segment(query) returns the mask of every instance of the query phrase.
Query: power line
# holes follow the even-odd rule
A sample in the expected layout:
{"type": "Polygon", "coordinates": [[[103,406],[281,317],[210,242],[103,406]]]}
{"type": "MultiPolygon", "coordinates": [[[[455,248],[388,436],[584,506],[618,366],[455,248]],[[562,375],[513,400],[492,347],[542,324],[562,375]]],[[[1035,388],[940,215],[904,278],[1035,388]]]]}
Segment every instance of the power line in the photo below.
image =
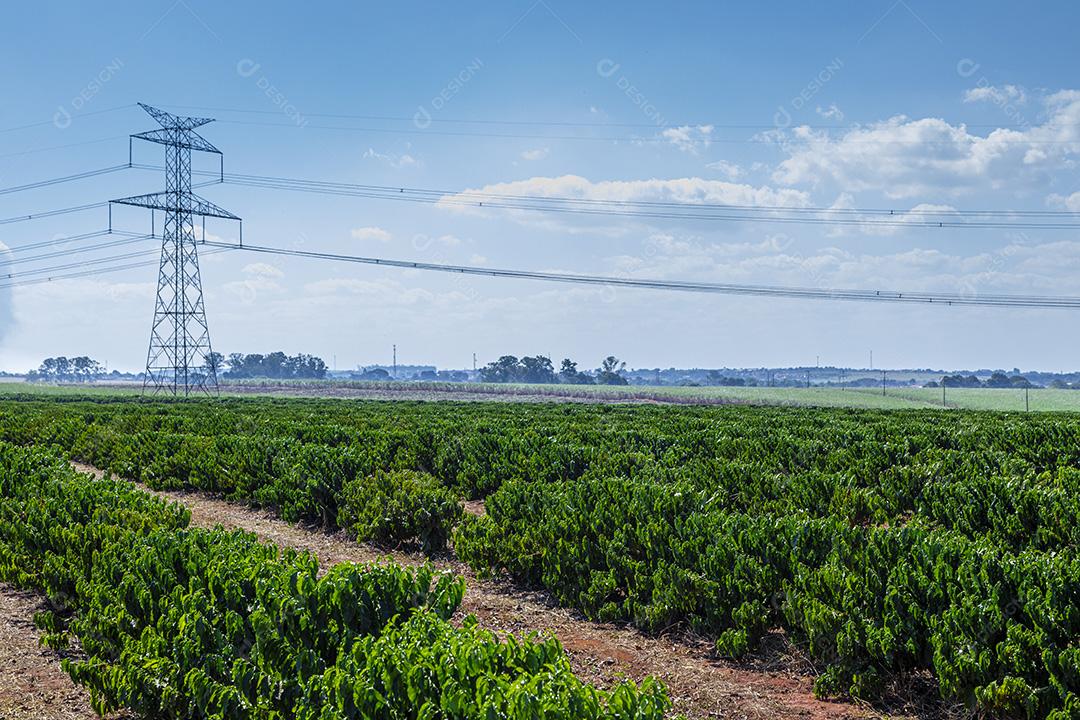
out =
{"type": "MultiPolygon", "coordinates": [[[[103,243],[66,248],[59,250],[28,257],[19,255],[11,259],[0,258],[0,266],[9,266],[17,264],[36,262],[43,260],[90,252],[142,242],[155,238],[153,234],[128,236],[123,237],[103,243]]],[[[53,241],[57,244],[63,244],[73,242],[69,237],[61,240],[53,241]]]]}
{"type": "MultiPolygon", "coordinates": [[[[528,126],[577,127],[631,127],[661,129],[656,122],[601,122],[504,119],[478,118],[455,118],[433,117],[424,122],[444,124],[464,124],[528,126]]],[[[303,117],[317,117],[333,119],[348,119],[399,122],[416,122],[416,116],[375,115],[368,114],[324,113],[302,112],[303,117]]],[[[665,127],[710,127],[720,129],[757,129],[761,130],[776,129],[776,124],[748,123],[723,123],[710,121],[667,122],[665,127]]],[[[228,108],[212,106],[170,105],[171,107],[204,111],[279,116],[281,110],[269,110],[228,108]]],[[[799,123],[799,127],[808,127],[814,129],[850,129],[851,125],[799,123]]],[[[1008,125],[963,123],[965,127],[991,129],[1017,127],[1008,125]]]]}
{"type": "Polygon", "coordinates": [[[118,165],[50,179],[22,185],[5,188],[0,188],[0,195],[5,195],[22,191],[40,188],[107,174],[130,168],[128,164],[118,165]]]}
{"type": "MultiPolygon", "coordinates": [[[[28,280],[16,281],[0,284],[1,289],[34,285],[64,280],[95,276],[132,269],[159,266],[159,260],[154,260],[131,263],[108,267],[75,272],[28,280]]],[[[202,253],[203,257],[219,254],[229,251],[225,249],[212,249],[202,253]]]]}
{"type": "Polygon", "coordinates": [[[90,265],[95,265],[158,254],[159,250],[144,250],[118,255],[81,261],[41,268],[20,271],[12,273],[0,273],[0,278],[9,279],[31,275],[36,275],[82,267],[90,265]]]}
{"type": "MultiPolygon", "coordinates": [[[[131,108],[137,106],[133,103],[94,111],[78,113],[72,117],[78,118],[82,118],[114,112],[118,110],[131,108]]],[[[17,126],[0,129],[0,133],[6,133],[26,129],[56,124],[55,118],[51,120],[41,121],[17,126]]]]}
{"type": "MultiPolygon", "coordinates": [[[[254,175],[226,174],[223,180],[230,184],[252,187],[296,191],[332,196],[358,197],[419,203],[589,215],[637,217],[655,219],[777,223],[823,225],[854,225],[869,227],[1068,230],[1080,228],[1080,213],[1069,211],[938,210],[933,209],[913,210],[767,206],[728,204],[594,199],[551,196],[537,196],[355,184],[254,175]],[[1065,222],[1058,219],[1076,218],[1077,222],[1065,222]],[[1006,220],[1014,215],[1018,220],[1006,220]]],[[[196,173],[210,175],[214,173],[200,171],[196,173]]]]}
{"type": "MultiPolygon", "coordinates": [[[[492,139],[512,139],[590,141],[660,144],[671,142],[663,136],[619,136],[538,134],[495,132],[478,132],[422,129],[416,128],[384,128],[315,124],[291,122],[267,122],[224,119],[218,122],[238,125],[359,132],[375,134],[435,136],[450,137],[474,137],[492,139]]],[[[931,146],[935,145],[952,146],[958,144],[953,140],[884,139],[880,140],[860,139],[844,139],[845,143],[874,146],[931,146]]],[[[710,144],[751,144],[774,145],[778,144],[777,138],[756,136],[748,138],[720,138],[711,136],[704,138],[710,144]]],[[[1073,145],[1075,141],[1026,139],[1022,140],[995,140],[995,143],[1006,145],[1073,145]]],[[[657,130],[672,129],[658,127],[657,130]]]]}
{"type": "Polygon", "coordinates": [[[92,144],[98,144],[122,139],[126,139],[130,136],[124,135],[120,135],[79,142],[50,146],[34,148],[27,150],[3,154],[0,154],[0,158],[15,157],[44,152],[84,146],[92,144]]]}
{"type": "MultiPolygon", "coordinates": [[[[519,133],[451,131],[431,130],[426,127],[416,127],[416,117],[333,113],[297,113],[304,118],[318,118],[412,123],[414,128],[365,127],[334,125],[315,125],[305,122],[266,122],[222,118],[218,122],[243,125],[364,132],[380,134],[401,134],[458,137],[475,137],[505,139],[582,140],[616,142],[661,143],[670,142],[666,137],[531,134],[519,133]]],[[[424,124],[436,124],[531,127],[586,128],[635,128],[650,129],[660,132],[676,128],[704,128],[724,130],[746,130],[771,131],[784,130],[775,124],[753,123],[686,122],[643,123],[522,120],[512,120],[481,118],[440,118],[424,116],[424,124]]],[[[891,139],[887,140],[849,139],[845,142],[879,146],[884,145],[954,145],[955,141],[945,140],[891,139]]],[[[201,106],[173,106],[178,107],[239,114],[280,116],[280,111],[226,108],[201,106]]],[[[721,138],[708,136],[709,143],[738,144],[776,144],[775,138],[764,137],[736,138],[721,138]]],[[[818,130],[874,130],[874,125],[859,125],[796,123],[797,127],[818,130]]],[[[1067,140],[997,140],[1004,144],[1073,144],[1067,140]]],[[[979,129],[1006,129],[1021,128],[1017,125],[962,123],[963,127],[979,129]]]]}
{"type": "Polygon", "coordinates": [[[74,213],[96,208],[106,207],[109,202],[99,202],[89,204],[39,212],[33,214],[17,216],[0,219],[0,225],[4,225],[66,214],[74,213]]]}
{"type": "MultiPolygon", "coordinates": [[[[1015,229],[1080,229],[1080,223],[1053,223],[928,220],[913,222],[902,218],[1005,217],[1048,219],[1080,217],[1077,211],[1019,210],[968,210],[806,207],[745,205],[716,203],[578,198],[397,187],[308,180],[270,176],[231,174],[225,178],[231,184],[323,194],[343,195],[400,201],[471,206],[486,203],[489,208],[596,215],[605,214],[658,219],[685,219],[776,222],[781,223],[879,225],[887,227],[949,227],[1015,229]],[[783,213],[799,216],[817,214],[827,217],[751,217],[744,215],[702,215],[701,210],[737,211],[747,213],[783,213]],[[864,220],[861,216],[886,219],[864,220]]],[[[1,195],[63,183],[115,172],[128,168],[160,169],[146,164],[123,164],[1,189],[1,195]]],[[[0,220],[0,224],[5,224],[100,207],[104,202],[0,220]]],[[[206,171],[193,171],[197,174],[216,175],[206,171]]]]}
{"type": "MultiPolygon", "coordinates": [[[[40,219],[79,212],[91,209],[107,207],[110,202],[97,202],[87,204],[37,212],[32,214],[15,216],[7,218],[0,218],[0,225],[3,225],[40,219]]],[[[219,184],[218,180],[191,185],[193,189],[219,184]]],[[[140,165],[123,165],[122,168],[155,169],[150,166],[140,165]]],[[[209,173],[216,176],[216,173],[209,173]]]]}
{"type": "MultiPolygon", "coordinates": [[[[750,205],[725,203],[574,198],[565,196],[531,195],[496,193],[467,190],[429,189],[404,186],[392,186],[350,183],[247,174],[225,173],[225,182],[236,184],[243,182],[265,182],[293,186],[310,186],[316,189],[335,189],[380,192],[391,194],[415,194],[428,195],[440,199],[457,196],[471,198],[479,201],[500,199],[542,202],[560,202],[590,205],[624,207],[646,207],[790,212],[877,215],[893,217],[912,216],[987,216],[1080,217],[1080,211],[1064,210],[1051,210],[915,209],[901,210],[890,208],[836,208],[817,206],[750,205]]],[[[135,168],[153,170],[162,169],[151,165],[134,164],[135,168]]],[[[219,173],[207,171],[192,171],[197,174],[217,177],[219,173]]]]}
{"type": "Polygon", "coordinates": [[[108,229],[101,230],[72,236],[57,236],[50,240],[15,246],[8,246],[7,250],[13,253],[72,242],[103,236],[110,234],[108,229]]]}
{"type": "Polygon", "coordinates": [[[207,242],[213,247],[245,250],[251,252],[460,274],[578,284],[732,295],[745,295],[807,299],[914,303],[943,305],[1041,308],[1080,308],[1080,297],[1021,295],[970,295],[950,293],[907,292],[748,285],[720,283],[657,280],[490,268],[397,260],[248,245],[238,246],[213,242],[207,242]]]}
{"type": "Polygon", "coordinates": [[[113,234],[119,235],[128,238],[137,237],[141,237],[143,234],[117,230],[102,229],[102,230],[76,235],[69,236],[65,235],[58,235],[49,240],[32,243],[24,245],[8,246],[7,250],[16,255],[25,251],[38,249],[51,246],[61,245],[113,234]]]}

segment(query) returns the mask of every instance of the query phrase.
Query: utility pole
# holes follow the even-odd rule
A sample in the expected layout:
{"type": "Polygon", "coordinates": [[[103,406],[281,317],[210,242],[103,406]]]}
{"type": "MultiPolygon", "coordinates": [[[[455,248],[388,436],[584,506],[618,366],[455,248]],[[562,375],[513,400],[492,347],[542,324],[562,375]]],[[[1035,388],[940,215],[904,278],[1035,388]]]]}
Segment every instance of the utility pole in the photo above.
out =
{"type": "Polygon", "coordinates": [[[472,368],[474,373],[476,372],[477,366],[477,356],[475,352],[472,355],[472,368]]]}
{"type": "Polygon", "coordinates": [[[806,388],[810,388],[810,370],[806,370],[806,388]]]}
{"type": "Polygon", "coordinates": [[[396,348],[396,344],[393,344],[393,379],[396,380],[397,378],[397,365],[396,348]]]}
{"type": "Polygon", "coordinates": [[[1028,412],[1030,411],[1029,400],[1029,388],[1025,386],[1025,411],[1028,412]]]}
{"type": "Polygon", "coordinates": [[[165,171],[166,187],[164,191],[114,200],[110,202],[164,211],[161,253],[154,314],[142,392],[163,393],[187,397],[194,391],[216,396],[218,392],[217,368],[213,356],[204,303],[193,217],[203,217],[203,242],[205,242],[205,217],[213,217],[241,221],[238,217],[191,192],[191,154],[193,150],[221,155],[220,151],[193,130],[209,122],[213,119],[176,116],[140,102],[141,107],[158,122],[162,128],[133,135],[129,138],[129,165],[131,138],[165,145],[165,171]]]}
{"type": "Polygon", "coordinates": [[[942,382],[942,406],[946,408],[946,385],[943,377],[942,382]]]}
{"type": "Polygon", "coordinates": [[[886,371],[882,369],[882,395],[885,396],[886,392],[886,371]]]}
{"type": "Polygon", "coordinates": [[[872,348],[869,352],[869,356],[870,358],[869,362],[870,366],[869,368],[872,372],[873,370],[873,353],[872,348]]]}

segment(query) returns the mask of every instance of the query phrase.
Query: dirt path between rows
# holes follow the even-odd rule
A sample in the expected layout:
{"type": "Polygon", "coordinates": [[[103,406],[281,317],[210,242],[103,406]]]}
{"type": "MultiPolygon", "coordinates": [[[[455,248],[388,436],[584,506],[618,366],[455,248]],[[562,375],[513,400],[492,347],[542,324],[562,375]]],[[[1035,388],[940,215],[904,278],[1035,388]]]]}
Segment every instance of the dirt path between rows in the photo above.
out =
{"type": "Polygon", "coordinates": [[[59,654],[40,644],[41,632],[34,626],[32,618],[36,612],[46,609],[44,602],[38,594],[22,591],[5,583],[0,583],[0,720],[91,720],[99,717],[91,708],[89,695],[82,687],[75,685],[61,668],[59,654]]]}
{"type": "MultiPolygon", "coordinates": [[[[691,718],[717,717],[780,720],[794,719],[865,718],[870,714],[854,704],[815,700],[811,692],[811,677],[790,672],[755,670],[711,659],[709,643],[648,636],[634,629],[589,621],[573,611],[556,606],[544,593],[525,591],[506,580],[480,580],[472,570],[448,553],[431,561],[438,568],[464,575],[468,587],[459,615],[474,614],[482,626],[497,632],[525,636],[534,632],[551,633],[562,642],[579,677],[602,688],[627,678],[639,682],[649,674],[665,682],[677,711],[691,718]]],[[[245,529],[276,545],[311,551],[324,567],[343,562],[367,563],[388,557],[399,564],[414,566],[429,561],[422,554],[388,551],[357,542],[340,533],[331,534],[290,524],[267,512],[198,493],[148,491],[189,508],[194,526],[245,529]]],[[[80,471],[102,474],[96,468],[75,464],[80,471]]],[[[468,509],[475,513],[483,510],[475,504],[468,509]]]]}

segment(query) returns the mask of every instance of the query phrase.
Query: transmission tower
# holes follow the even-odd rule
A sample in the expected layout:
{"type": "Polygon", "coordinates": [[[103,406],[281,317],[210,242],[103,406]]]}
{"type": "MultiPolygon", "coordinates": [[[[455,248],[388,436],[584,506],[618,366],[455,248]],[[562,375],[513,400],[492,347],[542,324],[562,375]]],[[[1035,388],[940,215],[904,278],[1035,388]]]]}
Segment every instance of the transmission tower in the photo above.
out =
{"type": "Polygon", "coordinates": [[[193,130],[210,122],[210,118],[180,117],[141,103],[141,107],[160,124],[161,129],[135,134],[130,137],[164,145],[166,189],[161,192],[119,199],[110,202],[164,211],[162,246],[153,323],[148,350],[143,392],[162,393],[187,397],[196,392],[216,395],[218,391],[217,369],[212,350],[204,303],[193,218],[202,216],[202,239],[205,243],[205,217],[213,217],[240,221],[238,217],[191,192],[191,150],[213,153],[221,157],[221,152],[193,130]]]}

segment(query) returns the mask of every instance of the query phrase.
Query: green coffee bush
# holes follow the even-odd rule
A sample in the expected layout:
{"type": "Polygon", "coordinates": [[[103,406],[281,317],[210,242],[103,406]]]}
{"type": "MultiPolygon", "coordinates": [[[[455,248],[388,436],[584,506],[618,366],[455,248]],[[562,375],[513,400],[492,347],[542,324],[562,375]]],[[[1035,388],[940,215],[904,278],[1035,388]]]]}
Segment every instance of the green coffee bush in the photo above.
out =
{"type": "Polygon", "coordinates": [[[432,475],[420,471],[395,470],[381,472],[347,481],[342,488],[338,524],[356,535],[359,540],[369,540],[381,543],[419,543],[426,553],[445,549],[451,531],[464,514],[458,498],[432,475]]]}

